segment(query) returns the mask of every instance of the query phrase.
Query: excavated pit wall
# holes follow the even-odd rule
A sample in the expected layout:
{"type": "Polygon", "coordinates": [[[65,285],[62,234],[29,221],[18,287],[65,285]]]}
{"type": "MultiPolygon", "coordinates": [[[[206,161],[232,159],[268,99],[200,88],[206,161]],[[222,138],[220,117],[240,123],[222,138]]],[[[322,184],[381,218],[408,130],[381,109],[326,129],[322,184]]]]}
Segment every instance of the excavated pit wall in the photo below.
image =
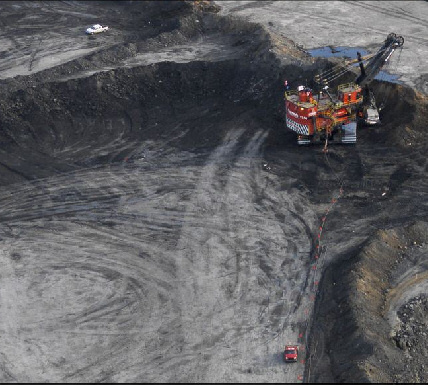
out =
{"type": "MultiPolygon", "coordinates": [[[[282,88],[284,77],[294,86],[314,76],[317,66],[290,42],[277,42],[260,27],[231,18],[195,13],[189,8],[183,8],[179,23],[173,16],[160,32],[136,37],[128,42],[32,75],[3,80],[0,101],[0,182],[2,186],[31,181],[73,171],[137,160],[146,155],[141,152],[141,143],[170,138],[171,132],[176,137],[171,145],[181,151],[192,151],[200,156],[188,161],[202,164],[231,128],[227,123],[240,114],[248,117],[248,138],[253,134],[251,122],[255,121],[271,130],[264,144],[264,155],[273,168],[272,173],[283,179],[279,189],[285,189],[290,180],[296,180],[292,186],[301,189],[311,202],[319,207],[320,214],[337,185],[329,166],[323,162],[321,153],[313,148],[297,149],[292,134],[284,130],[282,88]],[[230,40],[232,47],[243,49],[241,57],[219,61],[209,60],[180,63],[167,62],[121,69],[121,61],[132,58],[143,52],[204,37],[217,36],[230,40]],[[82,72],[102,69],[117,65],[116,69],[104,70],[87,77],[80,77],[82,72]],[[284,55],[280,61],[274,52],[284,55]]],[[[340,262],[326,271],[317,305],[314,324],[323,323],[326,328],[320,331],[314,326],[310,352],[315,355],[307,373],[307,379],[362,380],[391,379],[386,370],[371,361],[378,358],[377,352],[394,343],[387,337],[376,342],[363,334],[366,327],[383,336],[388,328],[385,322],[378,322],[377,307],[369,307],[351,272],[354,262],[340,262]],[[321,366],[328,355],[331,367],[327,370],[321,366]],[[344,289],[338,291],[329,289],[329,283],[344,289]],[[360,365],[366,359],[368,367],[360,365]]],[[[407,146],[410,141],[422,145],[424,108],[417,105],[419,96],[404,86],[378,84],[378,93],[389,100],[383,113],[384,128],[392,133],[386,136],[378,130],[371,133],[362,132],[362,143],[375,151],[378,145],[391,152],[388,159],[398,170],[387,191],[398,190],[409,177],[392,152],[403,149],[405,156],[412,156],[407,146]]],[[[348,166],[348,182],[354,178],[359,181],[376,170],[376,161],[363,166],[358,151],[341,148],[334,151],[331,160],[333,166],[348,166]]],[[[358,220],[361,210],[370,211],[381,199],[370,195],[375,189],[362,193],[351,185],[345,197],[351,222],[358,220]]],[[[331,234],[343,228],[343,221],[334,218],[330,223],[331,234]]],[[[376,286],[378,282],[369,271],[361,271],[360,277],[376,286]]],[[[398,223],[409,220],[413,207],[406,207],[404,220],[398,214],[392,219],[398,223]]],[[[367,238],[374,226],[360,225],[359,237],[367,238]]],[[[397,351],[380,356],[382,361],[396,359],[397,351]]],[[[389,263],[383,259],[390,251],[381,249],[379,263],[389,263]]],[[[378,221],[379,227],[389,221],[383,217],[377,217],[371,223],[378,221]]],[[[349,254],[332,255],[335,260],[347,259],[349,254]]],[[[373,291],[374,299],[381,303],[382,293],[373,291]]],[[[330,239],[341,243],[341,236],[330,239]]],[[[306,208],[302,206],[299,211],[304,215],[306,208]]],[[[368,163],[371,155],[365,154],[368,163]]]]}
{"type": "MultiPolygon", "coordinates": [[[[366,177],[381,168],[392,164],[390,156],[397,156],[396,162],[401,164],[391,176],[388,183],[380,184],[370,203],[362,198],[370,189],[370,183],[350,190],[351,185],[345,186],[345,193],[341,205],[347,214],[345,218],[354,233],[361,232],[358,216],[371,206],[373,216],[381,206],[390,213],[378,217],[377,222],[366,226],[367,237],[354,245],[336,253],[335,262],[327,267],[320,283],[312,326],[306,375],[307,382],[426,382],[426,334],[423,329],[427,319],[426,302],[423,295],[426,291],[427,226],[425,204],[427,163],[424,154],[427,148],[426,134],[427,96],[399,84],[376,83],[374,88],[378,99],[386,101],[385,108],[381,111],[382,129],[369,130],[369,142],[365,143],[363,170],[366,177]],[[369,158],[386,148],[376,163],[368,162],[369,158]],[[371,146],[370,142],[377,142],[377,150],[371,146]],[[415,206],[410,203],[416,195],[415,206]]],[[[327,223],[327,233],[336,231],[341,232],[337,216],[344,215],[339,211],[332,214],[327,223]]],[[[338,249],[338,243],[329,246],[329,255],[338,249]]]]}
{"type": "MultiPolygon", "coordinates": [[[[193,128],[195,136],[191,144],[194,148],[217,144],[224,132],[214,132],[205,127],[212,120],[209,115],[220,110],[227,116],[234,108],[251,110],[262,119],[267,119],[270,125],[283,126],[282,79],[287,78],[292,85],[313,77],[315,65],[300,58],[283,67],[273,52],[271,39],[268,33],[255,24],[210,14],[195,13],[185,7],[179,23],[174,18],[163,26],[160,34],[155,37],[133,37],[134,41],[115,46],[31,75],[2,80],[2,93],[0,97],[0,140],[4,144],[0,159],[4,171],[1,177],[3,183],[48,176],[58,171],[70,171],[77,165],[94,164],[103,159],[97,155],[99,147],[111,146],[118,135],[129,141],[149,140],[152,134],[158,135],[160,129],[166,133],[187,114],[200,115],[201,121],[193,128]],[[185,63],[163,62],[125,68],[121,67],[121,63],[139,54],[212,36],[229,41],[231,47],[238,49],[242,57],[216,61],[196,60],[185,63]],[[96,73],[85,77],[91,70],[96,73]],[[77,147],[85,142],[82,150],[77,147]]],[[[300,50],[287,43],[290,53],[300,55],[300,50]]],[[[110,161],[124,160],[119,152],[116,157],[109,156],[110,161]]]]}
{"type": "Polygon", "coordinates": [[[280,67],[266,32],[253,24],[185,11],[174,28],[138,44],[139,37],[50,69],[2,81],[0,101],[1,265],[1,300],[2,368],[0,375],[3,382],[30,381],[125,382],[131,381],[246,382],[262,378],[270,382],[296,379],[300,366],[287,372],[280,357],[284,339],[294,338],[299,321],[292,306],[301,296],[308,260],[294,258],[294,253],[307,248],[313,216],[310,205],[292,185],[292,176],[280,181],[263,169],[263,144],[281,142],[283,129],[282,101],[283,71],[291,81],[301,75],[301,66],[280,67]],[[231,57],[215,57],[178,63],[174,60],[122,68],[123,61],[164,49],[166,45],[195,44],[206,38],[224,47],[231,57]],[[284,314],[290,323],[283,326],[284,314]]]}
{"type": "Polygon", "coordinates": [[[385,382],[389,383],[416,382],[426,382],[426,373],[425,369],[427,338],[422,325],[426,324],[426,305],[424,308],[423,295],[426,290],[422,284],[427,277],[426,260],[428,227],[426,222],[419,222],[406,227],[379,231],[359,248],[342,257],[340,261],[327,268],[321,283],[312,333],[310,355],[307,367],[308,382],[385,382]],[[409,297],[400,303],[397,299],[407,293],[409,297]],[[412,310],[421,316],[406,317],[412,310]],[[401,321],[396,317],[399,309],[401,321]]]}
{"type": "MultiPolygon", "coordinates": [[[[158,38],[107,50],[28,76],[20,76],[2,81],[2,91],[0,103],[1,140],[3,147],[1,164],[4,168],[2,184],[16,181],[20,178],[30,179],[47,176],[51,173],[73,169],[72,164],[81,165],[102,161],[102,156],[97,158],[97,148],[112,145],[118,136],[130,142],[137,140],[150,140],[150,135],[159,135],[159,129],[167,135],[172,126],[176,126],[186,114],[200,116],[201,120],[190,128],[194,133],[194,140],[190,143],[183,143],[183,147],[191,144],[194,149],[208,145],[216,145],[224,133],[211,131],[209,127],[212,114],[224,113],[226,117],[234,109],[253,109],[257,111],[279,109],[269,102],[278,90],[280,69],[276,66],[275,56],[269,52],[268,36],[260,29],[250,24],[227,21],[219,24],[215,16],[207,18],[206,26],[194,28],[195,20],[202,15],[190,15],[182,20],[180,30],[162,33],[158,38]],[[219,62],[197,61],[186,63],[163,62],[149,65],[103,71],[87,77],[62,81],[65,76],[69,77],[97,67],[100,63],[111,64],[136,55],[138,51],[164,46],[165,42],[176,44],[207,34],[221,34],[230,35],[233,31],[236,44],[246,46],[245,60],[240,59],[224,60],[219,62]]],[[[120,152],[113,161],[124,160],[120,152]]]]}

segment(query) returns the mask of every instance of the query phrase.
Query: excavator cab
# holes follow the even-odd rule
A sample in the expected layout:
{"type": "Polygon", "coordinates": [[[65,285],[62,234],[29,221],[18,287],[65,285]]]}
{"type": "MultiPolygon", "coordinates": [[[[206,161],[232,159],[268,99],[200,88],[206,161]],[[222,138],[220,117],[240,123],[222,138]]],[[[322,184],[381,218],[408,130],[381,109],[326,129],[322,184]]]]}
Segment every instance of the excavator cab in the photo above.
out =
{"type": "Polygon", "coordinates": [[[350,105],[359,103],[363,100],[362,97],[362,91],[361,87],[354,83],[346,83],[348,84],[343,84],[338,87],[338,98],[339,102],[343,103],[343,105],[350,105]]]}

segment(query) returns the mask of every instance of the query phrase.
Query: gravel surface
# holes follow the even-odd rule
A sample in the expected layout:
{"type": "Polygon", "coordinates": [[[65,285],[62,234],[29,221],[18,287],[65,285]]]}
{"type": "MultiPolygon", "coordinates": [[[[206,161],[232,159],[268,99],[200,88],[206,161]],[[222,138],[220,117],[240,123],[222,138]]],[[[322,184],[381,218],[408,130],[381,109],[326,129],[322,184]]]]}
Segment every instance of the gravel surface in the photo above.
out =
{"type": "Polygon", "coordinates": [[[393,64],[387,69],[393,74],[397,74],[403,83],[428,94],[428,41],[426,33],[428,26],[428,3],[424,1],[313,1],[307,1],[299,2],[298,7],[295,1],[267,1],[241,0],[239,1],[221,1],[223,14],[233,14],[264,25],[269,31],[289,39],[306,50],[328,46],[333,47],[341,46],[366,48],[369,52],[375,52],[385,39],[388,33],[393,32],[404,37],[405,41],[400,61],[393,64]]]}

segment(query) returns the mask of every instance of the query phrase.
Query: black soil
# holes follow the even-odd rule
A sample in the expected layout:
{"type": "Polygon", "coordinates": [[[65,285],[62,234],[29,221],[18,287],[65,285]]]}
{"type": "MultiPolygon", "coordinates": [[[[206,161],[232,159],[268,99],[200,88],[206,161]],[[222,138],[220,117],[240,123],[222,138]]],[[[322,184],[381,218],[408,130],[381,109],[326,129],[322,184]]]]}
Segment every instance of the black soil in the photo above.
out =
{"type": "Polygon", "coordinates": [[[417,222],[406,227],[387,230],[380,230],[361,246],[342,256],[340,260],[327,268],[323,277],[316,306],[316,317],[313,323],[307,372],[307,377],[310,382],[421,382],[426,383],[427,334],[426,330],[427,314],[427,300],[423,283],[426,279],[427,227],[426,222],[417,222]]]}
{"type": "Polygon", "coordinates": [[[391,275],[397,267],[391,265],[403,247],[415,241],[421,244],[427,240],[411,236],[416,229],[402,230],[417,218],[422,229],[428,217],[428,177],[426,123],[428,117],[427,98],[406,86],[376,82],[375,91],[385,103],[381,127],[360,129],[357,147],[334,146],[326,158],[319,147],[297,148],[294,135],[284,128],[283,82],[286,77],[293,87],[316,74],[316,66],[289,41],[279,48],[266,31],[256,25],[218,15],[215,9],[199,10],[187,2],[135,2],[128,18],[129,24],[114,20],[115,7],[126,7],[126,2],[94,2],[94,6],[112,7],[111,20],[128,31],[125,42],[62,65],[27,76],[0,81],[0,186],[31,181],[74,170],[133,160],[137,143],[174,136],[173,147],[199,154],[199,162],[219,143],[231,127],[227,123],[240,113],[262,124],[270,131],[263,150],[270,171],[284,181],[284,190],[288,180],[299,180],[295,187],[303,191],[318,208],[320,216],[339,185],[338,180],[344,180],[345,194],[336,208],[339,214],[330,217],[325,234],[332,250],[329,257],[334,263],[326,269],[317,299],[306,379],[312,381],[354,382],[359,381],[425,381],[427,298],[422,295],[415,296],[399,310],[400,326],[394,333],[380,310],[386,301],[385,295],[393,286],[391,275]],[[121,60],[170,44],[182,44],[203,36],[219,36],[242,50],[241,57],[217,61],[165,62],[99,72],[87,77],[76,77],[83,72],[109,65],[120,65],[121,60]],[[382,236],[400,238],[396,246],[383,243],[382,236]],[[289,58],[289,64],[279,64],[278,51],[289,58]],[[151,20],[157,20],[148,28],[137,28],[151,20]]]}
{"type": "MultiPolygon", "coordinates": [[[[128,42],[29,76],[20,76],[2,81],[2,92],[0,96],[0,140],[2,144],[0,164],[3,168],[0,178],[2,184],[45,177],[55,173],[109,161],[123,161],[125,156],[114,148],[115,139],[119,136],[131,146],[125,151],[132,153],[132,142],[168,135],[179,125],[181,131],[192,131],[174,143],[181,148],[202,149],[215,146],[225,133],[211,128],[220,120],[226,121],[240,111],[250,112],[257,119],[265,119],[279,126],[278,113],[281,103],[280,69],[273,54],[269,52],[270,45],[268,35],[257,26],[219,18],[209,12],[202,23],[195,23],[201,16],[189,3],[173,2],[160,6],[151,2],[140,2],[138,6],[139,12],[132,11],[131,26],[138,22],[146,25],[146,20],[163,19],[162,26],[152,25],[151,33],[146,31],[144,37],[134,32],[128,42]],[[99,72],[89,77],[79,77],[80,73],[116,63],[149,49],[154,50],[167,44],[178,44],[204,36],[220,34],[237,46],[245,47],[245,60],[235,59],[217,62],[197,61],[186,63],[162,62],[149,65],[99,72]],[[107,156],[100,156],[97,149],[109,147],[107,156]],[[106,125],[113,128],[106,130],[106,125]]],[[[111,7],[123,6],[112,1],[111,7]]]]}

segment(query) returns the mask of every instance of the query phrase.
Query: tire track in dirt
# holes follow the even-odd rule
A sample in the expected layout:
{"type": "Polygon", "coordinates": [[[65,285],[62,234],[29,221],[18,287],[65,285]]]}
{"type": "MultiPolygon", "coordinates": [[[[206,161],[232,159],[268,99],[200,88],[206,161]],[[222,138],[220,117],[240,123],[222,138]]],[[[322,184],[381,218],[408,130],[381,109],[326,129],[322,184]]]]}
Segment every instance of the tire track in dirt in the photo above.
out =
{"type": "MultiPolygon", "coordinates": [[[[272,194],[280,209],[269,206],[253,206],[258,199],[254,186],[266,182],[261,171],[262,162],[260,148],[267,134],[259,131],[252,138],[230,168],[224,168],[223,164],[236,156],[233,150],[237,144],[236,139],[226,138],[225,143],[213,153],[203,170],[191,206],[196,205],[201,213],[201,224],[193,220],[190,227],[184,225],[177,249],[180,255],[179,287],[182,319],[179,324],[186,325],[182,338],[185,351],[204,357],[203,363],[196,358],[192,364],[180,363],[180,370],[189,379],[194,380],[197,372],[201,376],[201,366],[206,368],[206,379],[213,381],[245,381],[246,376],[256,372],[272,380],[284,380],[284,368],[281,357],[284,334],[282,328],[297,322],[299,315],[297,311],[293,319],[283,314],[286,307],[291,307],[300,289],[292,280],[304,278],[298,273],[306,262],[294,255],[293,267],[281,272],[287,242],[292,242],[290,233],[301,238],[294,243],[307,243],[306,234],[301,223],[289,215],[290,205],[283,209],[283,199],[287,194],[272,194]],[[283,223],[277,224],[277,210],[285,217],[283,223]],[[288,322],[281,324],[279,320],[286,317],[288,322]],[[219,367],[214,363],[229,362],[219,367]]],[[[288,371],[289,379],[294,381],[301,368],[288,371]]],[[[295,339],[295,330],[288,330],[285,334],[295,339]]]]}
{"type": "MultiPolygon", "coordinates": [[[[348,3],[352,6],[368,10],[373,12],[377,14],[383,15],[389,18],[394,18],[398,20],[405,20],[412,23],[414,25],[419,25],[425,28],[428,27],[428,22],[424,19],[414,16],[412,13],[404,11],[400,8],[390,9],[392,8],[386,8],[379,5],[372,5],[367,2],[351,1],[348,3]]],[[[405,37],[406,41],[413,41],[419,44],[428,44],[428,39],[420,37],[413,35],[409,35],[405,37]]]]}
{"type": "MultiPolygon", "coordinates": [[[[22,293],[22,304],[15,304],[16,310],[22,313],[20,329],[25,325],[25,331],[13,337],[24,339],[40,350],[36,356],[50,362],[49,370],[39,361],[34,362],[32,370],[42,373],[44,369],[49,378],[75,380],[86,378],[97,380],[108,367],[128,367],[141,364],[139,371],[142,376],[151,376],[150,366],[145,362],[155,355],[178,354],[171,362],[180,361],[181,352],[167,333],[163,340],[163,330],[177,330],[176,306],[171,299],[171,283],[183,285],[183,277],[177,276],[175,270],[176,249],[173,232],[184,226],[191,232],[187,236],[195,242],[192,227],[200,227],[224,242],[229,242],[215,219],[207,221],[204,213],[176,206],[181,198],[174,196],[192,190],[203,174],[208,176],[205,187],[200,187],[196,196],[199,201],[198,207],[214,213],[220,210],[223,203],[219,201],[215,190],[211,190],[218,165],[192,171],[175,167],[155,170],[143,164],[131,169],[124,165],[100,167],[27,183],[20,190],[17,185],[11,186],[1,192],[1,223],[3,246],[15,265],[15,270],[8,271],[10,276],[21,276],[18,286],[22,293]],[[110,347],[109,353],[93,355],[87,345],[90,340],[95,345],[103,343],[110,347]],[[130,355],[134,348],[143,352],[146,347],[149,352],[130,355]],[[173,196],[169,210],[165,211],[169,195],[173,196]],[[80,346],[81,356],[75,356],[76,343],[80,346]],[[169,192],[157,193],[164,186],[168,186],[169,192]],[[72,340],[74,349],[63,348],[72,340]],[[36,330],[45,330],[37,337],[33,337],[36,330]],[[148,331],[145,325],[160,325],[148,331]],[[62,298],[60,305],[56,303],[56,298],[62,298]],[[86,298],[89,291],[93,301],[86,298]],[[162,245],[159,236],[167,242],[162,245]]],[[[223,153],[213,155],[219,162],[231,160],[236,156],[229,151],[229,158],[222,159],[223,153]]],[[[4,349],[7,355],[14,356],[18,352],[11,346],[4,349]]],[[[134,370],[134,375],[120,372],[115,375],[127,378],[138,376],[134,370]]],[[[16,370],[17,378],[25,378],[25,372],[16,370]]],[[[231,149],[236,143],[237,138],[231,138],[231,149]]],[[[182,356],[189,358],[194,353],[188,352],[182,356]]],[[[220,181],[217,190],[223,188],[220,181]]]]}
{"type": "MultiPolygon", "coordinates": [[[[17,266],[8,274],[21,276],[18,286],[22,291],[22,305],[12,302],[19,309],[26,331],[9,335],[28,341],[25,346],[39,346],[37,357],[51,362],[51,368],[45,373],[48,378],[75,380],[82,378],[99,379],[102,372],[118,365],[124,368],[132,363],[128,356],[134,357],[140,363],[140,354],[131,351],[155,344],[157,331],[144,330],[144,323],[156,325],[161,317],[163,300],[158,303],[157,296],[167,298],[171,290],[168,275],[173,278],[173,261],[169,261],[164,247],[156,245],[156,234],[160,232],[168,234],[171,220],[180,226],[181,214],[160,212],[159,221],[155,215],[140,213],[128,214],[126,208],[114,209],[122,199],[124,207],[128,201],[136,201],[139,195],[147,195],[154,205],[165,196],[154,193],[159,182],[167,184],[170,177],[164,174],[162,182],[156,174],[146,177],[150,184],[148,189],[140,179],[146,174],[144,169],[129,175],[126,168],[109,166],[71,173],[26,184],[21,190],[14,185],[1,192],[1,218],[2,238],[11,239],[3,243],[4,250],[9,250],[17,266]],[[91,354],[91,348],[101,343],[110,347],[105,354],[91,354]],[[33,337],[40,330],[50,330],[49,334],[40,333],[39,337],[33,337]],[[76,357],[75,350],[80,344],[81,357],[76,357]],[[155,261],[148,272],[147,259],[155,261]],[[62,298],[60,308],[55,302],[55,298],[62,298]],[[89,291],[94,302],[86,298],[89,291]],[[74,341],[70,347],[66,341],[74,341]],[[58,367],[58,374],[52,368],[58,367]],[[44,279],[49,273],[50,279],[44,279]],[[74,297],[76,303],[70,303],[74,297]]],[[[14,356],[17,351],[12,345],[3,348],[7,355],[14,356]]],[[[40,374],[42,363],[36,359],[32,371],[40,374]]],[[[26,378],[22,370],[8,369],[19,378],[26,378]]]]}
{"type": "MultiPolygon", "coordinates": [[[[294,343],[309,315],[304,312],[312,305],[308,296],[313,275],[310,264],[314,246],[313,223],[317,223],[316,208],[292,181],[284,181],[263,167],[263,148],[268,132],[245,116],[234,116],[223,143],[217,147],[206,146],[199,155],[179,150],[173,145],[193,133],[178,126],[157,141],[140,143],[126,139],[127,133],[136,129],[130,117],[117,125],[117,138],[108,138],[91,154],[85,165],[86,169],[8,187],[0,192],[0,235],[4,252],[0,258],[9,265],[4,269],[5,279],[22,293],[23,304],[16,303],[13,291],[1,307],[13,307],[11,315],[20,317],[0,355],[31,360],[31,369],[27,373],[24,365],[6,365],[3,377],[25,380],[32,371],[43,381],[55,379],[59,381],[251,381],[255,378],[269,382],[294,382],[303,371],[301,364],[285,366],[281,361],[285,342],[294,343]],[[21,350],[13,346],[14,340],[24,341],[21,350]],[[100,157],[107,165],[91,167],[100,157]],[[27,356],[27,348],[32,350],[33,357],[27,356]]],[[[59,157],[70,161],[77,158],[83,141],[77,141],[58,153],[59,157]]],[[[354,154],[351,172],[361,178],[361,158],[354,154]]],[[[385,176],[395,168],[384,164],[379,173],[385,176]]],[[[195,114],[193,125],[199,125],[202,115],[195,114]]],[[[113,126],[112,122],[103,121],[101,126],[113,126]]]]}
{"type": "Polygon", "coordinates": [[[379,4],[373,5],[369,2],[363,1],[351,1],[348,3],[352,6],[355,6],[370,10],[376,13],[382,14],[392,18],[402,19],[406,19],[406,20],[415,24],[419,24],[426,27],[428,24],[427,20],[416,16],[409,12],[402,9],[403,8],[396,7],[392,8],[390,3],[388,8],[379,4]]]}
{"type": "Polygon", "coordinates": [[[238,142],[244,131],[240,129],[228,134],[221,145],[212,153],[202,169],[190,202],[186,210],[186,216],[189,211],[197,213],[196,220],[182,227],[180,231],[181,235],[177,242],[177,286],[180,320],[182,327],[182,349],[186,352],[196,355],[194,363],[183,366],[181,374],[190,379],[200,370],[201,363],[196,357],[205,349],[214,346],[216,338],[220,338],[213,330],[218,326],[213,324],[213,320],[209,321],[213,315],[220,299],[224,295],[221,286],[224,281],[217,278],[228,273],[227,267],[222,267],[223,262],[228,260],[231,253],[230,247],[222,234],[226,225],[223,220],[221,214],[223,202],[221,198],[222,184],[219,173],[234,155],[238,142]]]}

